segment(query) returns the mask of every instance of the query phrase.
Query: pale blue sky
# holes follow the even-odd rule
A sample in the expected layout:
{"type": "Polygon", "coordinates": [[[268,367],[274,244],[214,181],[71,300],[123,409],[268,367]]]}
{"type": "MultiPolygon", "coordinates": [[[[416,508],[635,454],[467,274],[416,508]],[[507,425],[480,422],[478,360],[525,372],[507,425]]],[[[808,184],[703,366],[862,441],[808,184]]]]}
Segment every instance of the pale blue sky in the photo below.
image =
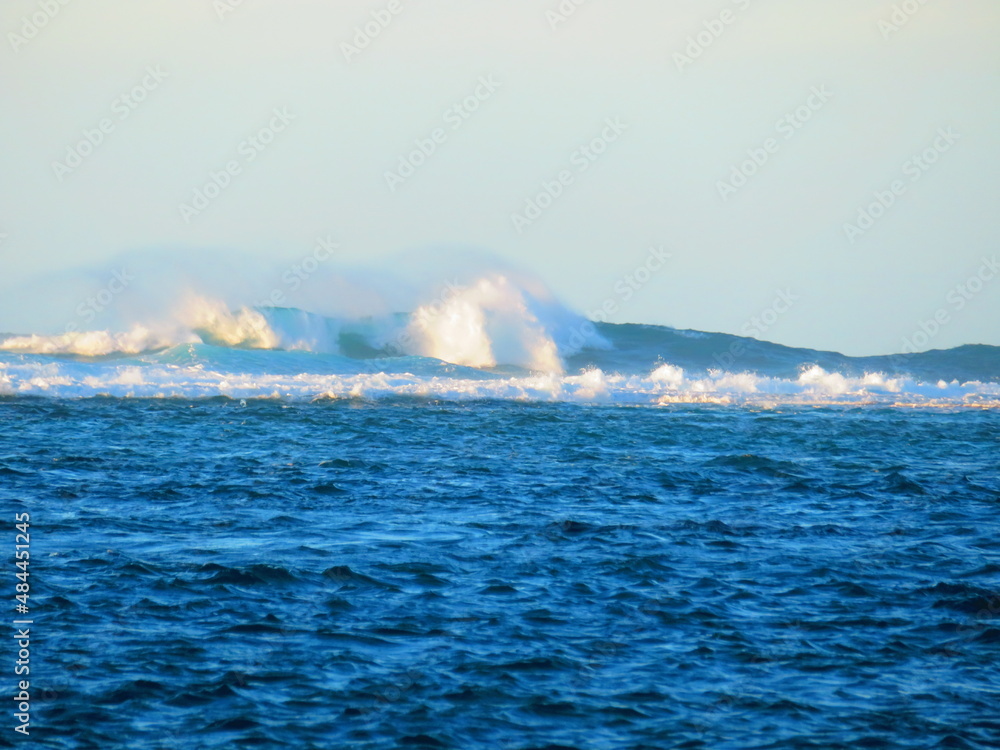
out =
{"type": "Polygon", "coordinates": [[[277,268],[310,253],[318,236],[333,235],[345,265],[395,268],[400,255],[435,246],[472,246],[540,276],[567,305],[587,314],[613,299],[613,322],[643,322],[738,333],[789,289],[797,299],[760,336],[781,343],[862,354],[894,352],[942,308],[949,319],[923,348],[1000,342],[1000,274],[958,306],[954,291],[1000,250],[1000,3],[990,0],[913,2],[732,0],[587,0],[554,29],[546,15],[560,0],[400,0],[398,15],[349,62],[341,46],[390,1],[245,0],[221,18],[212,0],[51,2],[58,10],[31,39],[31,16],[48,3],[7,0],[0,10],[0,144],[0,330],[62,329],[82,292],[45,293],[53,278],[77,277],[85,289],[100,290],[121,256],[156,247],[186,258],[220,248],[277,268]],[[186,221],[180,205],[234,159],[240,172],[202,212],[186,221]],[[510,217],[566,169],[572,180],[539,218],[519,230],[510,217]],[[882,217],[851,243],[844,225],[898,180],[902,188],[882,217]],[[393,191],[385,173],[440,127],[435,152],[393,191]],[[111,120],[101,144],[70,173],[52,166],[105,118],[111,120]],[[651,245],[662,246],[672,258],[625,300],[622,278],[647,261],[651,245]],[[751,149],[768,158],[737,191],[719,189],[751,149]],[[673,56],[721,16],[721,33],[688,65],[673,56]],[[592,163],[576,150],[602,134],[616,137],[592,163]],[[240,143],[271,123],[283,128],[264,149],[240,143]],[[145,82],[147,97],[125,115],[120,96],[145,82]],[[465,120],[449,109],[478,90],[482,99],[465,120]],[[917,9],[896,32],[887,27],[895,4],[917,9]],[[909,161],[929,148],[934,162],[922,168],[909,161]],[[799,107],[800,129],[778,122],[799,107]],[[276,108],[294,119],[274,120],[276,108]]]}

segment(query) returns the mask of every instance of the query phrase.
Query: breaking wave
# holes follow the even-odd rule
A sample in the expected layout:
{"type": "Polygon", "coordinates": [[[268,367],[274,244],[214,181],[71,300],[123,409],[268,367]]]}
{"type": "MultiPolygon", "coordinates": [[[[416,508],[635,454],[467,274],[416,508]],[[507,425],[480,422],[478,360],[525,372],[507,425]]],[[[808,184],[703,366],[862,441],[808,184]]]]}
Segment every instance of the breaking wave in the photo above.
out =
{"type": "Polygon", "coordinates": [[[972,346],[920,354],[857,358],[831,352],[792,348],[731,335],[677,330],[669,327],[593,323],[502,275],[489,275],[417,306],[413,312],[341,320],[294,308],[244,307],[234,310],[204,297],[188,297],[170,319],[136,324],[124,331],[85,331],[48,335],[0,335],[0,394],[29,396],[206,397],[307,399],[413,397],[444,399],[501,399],[638,404],[691,403],[866,403],[920,405],[1000,406],[1000,347],[972,346]]]}

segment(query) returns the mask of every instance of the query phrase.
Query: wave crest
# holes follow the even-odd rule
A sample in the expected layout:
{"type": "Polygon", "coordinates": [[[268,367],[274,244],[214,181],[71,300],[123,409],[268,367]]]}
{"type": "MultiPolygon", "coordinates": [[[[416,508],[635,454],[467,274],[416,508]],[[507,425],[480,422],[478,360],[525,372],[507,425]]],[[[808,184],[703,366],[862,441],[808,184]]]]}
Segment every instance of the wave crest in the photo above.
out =
{"type": "Polygon", "coordinates": [[[261,311],[244,307],[234,312],[228,311],[222,303],[202,298],[192,298],[182,309],[176,320],[152,326],[136,323],[126,332],[99,331],[73,331],[49,336],[41,335],[13,336],[0,341],[0,350],[30,354],[69,355],[92,357],[153,352],[183,343],[206,343],[219,346],[264,349],[280,348],[281,340],[261,311]]]}
{"type": "Polygon", "coordinates": [[[178,343],[174,338],[156,333],[141,325],[137,325],[127,332],[117,333],[102,331],[68,332],[63,334],[50,336],[32,335],[10,337],[0,342],[0,350],[30,354],[65,354],[89,357],[99,357],[114,354],[135,354],[165,348],[178,343]]]}

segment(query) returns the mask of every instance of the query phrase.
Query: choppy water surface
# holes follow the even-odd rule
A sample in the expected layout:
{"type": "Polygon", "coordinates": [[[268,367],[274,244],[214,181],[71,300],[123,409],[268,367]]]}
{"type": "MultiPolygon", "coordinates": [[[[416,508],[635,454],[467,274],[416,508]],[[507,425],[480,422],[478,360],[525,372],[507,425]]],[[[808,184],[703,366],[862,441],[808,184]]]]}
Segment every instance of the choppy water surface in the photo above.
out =
{"type": "Polygon", "coordinates": [[[0,485],[8,512],[31,512],[35,707],[31,747],[224,748],[683,748],[996,747],[1000,739],[1000,412],[965,408],[675,406],[641,407],[409,400],[301,402],[257,400],[36,399],[0,399],[0,485]]]}

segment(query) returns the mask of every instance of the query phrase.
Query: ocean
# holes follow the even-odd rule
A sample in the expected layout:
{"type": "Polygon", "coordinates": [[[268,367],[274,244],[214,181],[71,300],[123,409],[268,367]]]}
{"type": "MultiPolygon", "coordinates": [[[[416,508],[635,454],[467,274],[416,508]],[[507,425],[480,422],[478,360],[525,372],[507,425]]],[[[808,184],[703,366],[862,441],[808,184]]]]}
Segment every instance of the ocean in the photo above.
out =
{"type": "Polygon", "coordinates": [[[18,617],[30,619],[30,738],[0,732],[0,745],[39,748],[588,748],[990,748],[1000,744],[1000,347],[978,346],[892,357],[855,358],[731,336],[653,326],[593,324],[567,317],[540,325],[543,316],[496,304],[500,316],[430,314],[417,326],[403,316],[342,322],[291,309],[224,310],[179,335],[147,328],[48,335],[0,335],[0,483],[8,528],[8,587],[14,607],[15,516],[30,516],[30,600],[18,617]]]}

